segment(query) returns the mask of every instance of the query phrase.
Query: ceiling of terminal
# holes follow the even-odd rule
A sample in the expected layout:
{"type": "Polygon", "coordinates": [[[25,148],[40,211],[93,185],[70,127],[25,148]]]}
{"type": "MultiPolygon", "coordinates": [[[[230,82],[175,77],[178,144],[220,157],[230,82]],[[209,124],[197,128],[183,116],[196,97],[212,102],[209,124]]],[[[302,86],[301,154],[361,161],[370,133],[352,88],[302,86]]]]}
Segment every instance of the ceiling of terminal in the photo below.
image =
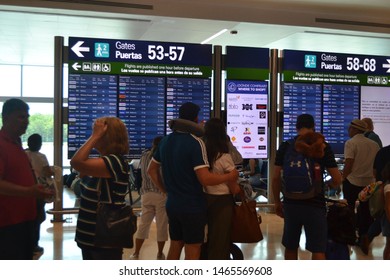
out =
{"type": "Polygon", "coordinates": [[[390,0],[384,0],[210,0],[135,0],[131,1],[119,0],[58,0],[0,1],[0,64],[54,65],[54,36],[63,36],[67,45],[67,37],[83,37],[174,42],[199,43],[222,30],[228,30],[208,44],[225,46],[230,45],[285,49],[305,50],[390,56],[390,0]]]}

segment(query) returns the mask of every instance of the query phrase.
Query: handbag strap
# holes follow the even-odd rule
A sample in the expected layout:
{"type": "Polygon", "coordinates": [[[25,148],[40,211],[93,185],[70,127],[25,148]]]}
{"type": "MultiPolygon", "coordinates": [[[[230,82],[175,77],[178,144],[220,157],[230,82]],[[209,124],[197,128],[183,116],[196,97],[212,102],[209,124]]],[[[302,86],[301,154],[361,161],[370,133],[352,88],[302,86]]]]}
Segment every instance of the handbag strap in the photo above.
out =
{"type": "Polygon", "coordinates": [[[100,204],[101,196],[101,181],[99,177],[97,187],[97,194],[98,194],[97,196],[98,200],[97,204],[100,204]]]}
{"type": "MultiPolygon", "coordinates": [[[[98,178],[97,192],[98,194],[98,204],[100,203],[101,195],[101,186],[102,178],[98,178]]],[[[114,202],[112,201],[113,193],[111,187],[108,183],[108,185],[109,201],[110,205],[111,204],[114,202]]],[[[129,193],[130,193],[130,188],[128,183],[126,187],[127,190],[125,196],[129,193]]]]}
{"type": "Polygon", "coordinates": [[[344,201],[336,200],[328,198],[325,198],[326,203],[327,202],[330,202],[336,204],[341,204],[345,206],[348,206],[348,203],[344,201]]]}

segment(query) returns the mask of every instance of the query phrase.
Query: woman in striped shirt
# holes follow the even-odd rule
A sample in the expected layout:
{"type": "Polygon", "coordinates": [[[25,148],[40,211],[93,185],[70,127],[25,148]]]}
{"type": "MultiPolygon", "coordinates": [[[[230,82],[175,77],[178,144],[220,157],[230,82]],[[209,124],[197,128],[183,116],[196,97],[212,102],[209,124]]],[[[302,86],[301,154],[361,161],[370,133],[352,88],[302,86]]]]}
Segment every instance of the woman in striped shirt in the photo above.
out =
{"type": "Polygon", "coordinates": [[[100,202],[121,205],[125,204],[125,198],[128,187],[128,165],[124,159],[124,155],[128,154],[129,146],[127,132],[125,125],[121,120],[115,117],[104,117],[96,120],[93,126],[93,130],[92,134],[89,138],[80,148],[75,154],[71,160],[71,166],[80,173],[80,177],[83,178],[81,185],[81,194],[80,207],[77,224],[75,240],[82,251],[83,260],[122,260],[122,248],[103,248],[94,246],[96,219],[96,211],[98,202],[99,190],[100,192],[100,202]],[[96,149],[99,153],[99,157],[90,158],[92,149],[96,149]]]}

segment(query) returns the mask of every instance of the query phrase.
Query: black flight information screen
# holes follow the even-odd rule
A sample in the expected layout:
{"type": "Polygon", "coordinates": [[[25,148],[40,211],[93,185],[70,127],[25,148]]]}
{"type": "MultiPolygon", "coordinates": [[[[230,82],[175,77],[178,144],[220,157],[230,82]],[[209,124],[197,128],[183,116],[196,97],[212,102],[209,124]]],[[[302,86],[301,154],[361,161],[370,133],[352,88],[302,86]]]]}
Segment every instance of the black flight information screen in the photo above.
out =
{"type": "Polygon", "coordinates": [[[348,132],[348,128],[351,120],[359,118],[359,103],[360,87],[352,85],[334,85],[324,84],[323,93],[323,134],[328,143],[332,146],[333,152],[338,155],[343,154],[345,141],[349,139],[348,132]]]}
{"type": "Polygon", "coordinates": [[[292,138],[297,135],[296,128],[296,121],[298,116],[302,114],[311,114],[317,122],[315,127],[316,131],[321,131],[322,105],[322,85],[318,84],[290,83],[284,83],[284,116],[283,123],[284,131],[283,138],[285,141],[292,138]]]}
{"type": "Polygon", "coordinates": [[[92,130],[92,124],[94,119],[106,116],[117,116],[117,77],[114,75],[85,75],[71,74],[69,78],[68,107],[69,112],[68,119],[68,150],[70,155],[73,155],[91,134],[92,130]]]}
{"type": "MultiPolygon", "coordinates": [[[[201,110],[198,116],[199,121],[207,120],[210,118],[211,98],[210,94],[211,88],[211,80],[209,79],[178,78],[167,78],[167,120],[178,118],[179,114],[178,110],[181,104],[188,102],[192,102],[200,106],[201,110]]],[[[170,131],[168,127],[166,131],[170,131]]]]}
{"type": "Polygon", "coordinates": [[[124,122],[128,130],[130,147],[133,154],[141,154],[143,149],[152,143],[154,137],[165,135],[164,125],[165,115],[165,78],[161,77],[129,76],[120,76],[119,79],[118,117],[124,122]]]}
{"type": "Polygon", "coordinates": [[[68,125],[68,157],[70,159],[91,134],[93,121],[98,117],[114,116],[120,118],[125,124],[128,132],[130,153],[126,157],[130,159],[138,159],[144,150],[151,147],[153,139],[157,136],[163,136],[170,132],[167,128],[168,120],[179,117],[177,111],[182,103],[189,101],[193,102],[203,108],[199,116],[200,120],[209,119],[211,106],[212,45],[122,40],[69,37],[69,60],[68,125]]]}

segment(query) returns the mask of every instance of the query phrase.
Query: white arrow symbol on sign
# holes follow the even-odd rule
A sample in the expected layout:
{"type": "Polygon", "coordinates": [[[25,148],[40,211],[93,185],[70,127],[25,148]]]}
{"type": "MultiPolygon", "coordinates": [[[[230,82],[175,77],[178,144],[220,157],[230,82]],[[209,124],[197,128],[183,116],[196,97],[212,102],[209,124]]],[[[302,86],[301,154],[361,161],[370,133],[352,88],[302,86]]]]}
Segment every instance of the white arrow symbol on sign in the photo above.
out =
{"type": "Polygon", "coordinates": [[[72,67],[74,70],[78,71],[81,67],[82,66],[77,63],[79,62],[77,62],[73,64],[72,67]]]}
{"type": "Polygon", "coordinates": [[[388,68],[386,72],[389,73],[390,73],[390,59],[387,59],[388,64],[385,64],[381,65],[385,68],[388,68]]]}
{"type": "Polygon", "coordinates": [[[81,47],[81,45],[85,42],[83,41],[79,41],[71,48],[74,53],[79,57],[84,57],[84,55],[80,52],[89,52],[90,50],[90,48],[88,47],[81,47]]]}

